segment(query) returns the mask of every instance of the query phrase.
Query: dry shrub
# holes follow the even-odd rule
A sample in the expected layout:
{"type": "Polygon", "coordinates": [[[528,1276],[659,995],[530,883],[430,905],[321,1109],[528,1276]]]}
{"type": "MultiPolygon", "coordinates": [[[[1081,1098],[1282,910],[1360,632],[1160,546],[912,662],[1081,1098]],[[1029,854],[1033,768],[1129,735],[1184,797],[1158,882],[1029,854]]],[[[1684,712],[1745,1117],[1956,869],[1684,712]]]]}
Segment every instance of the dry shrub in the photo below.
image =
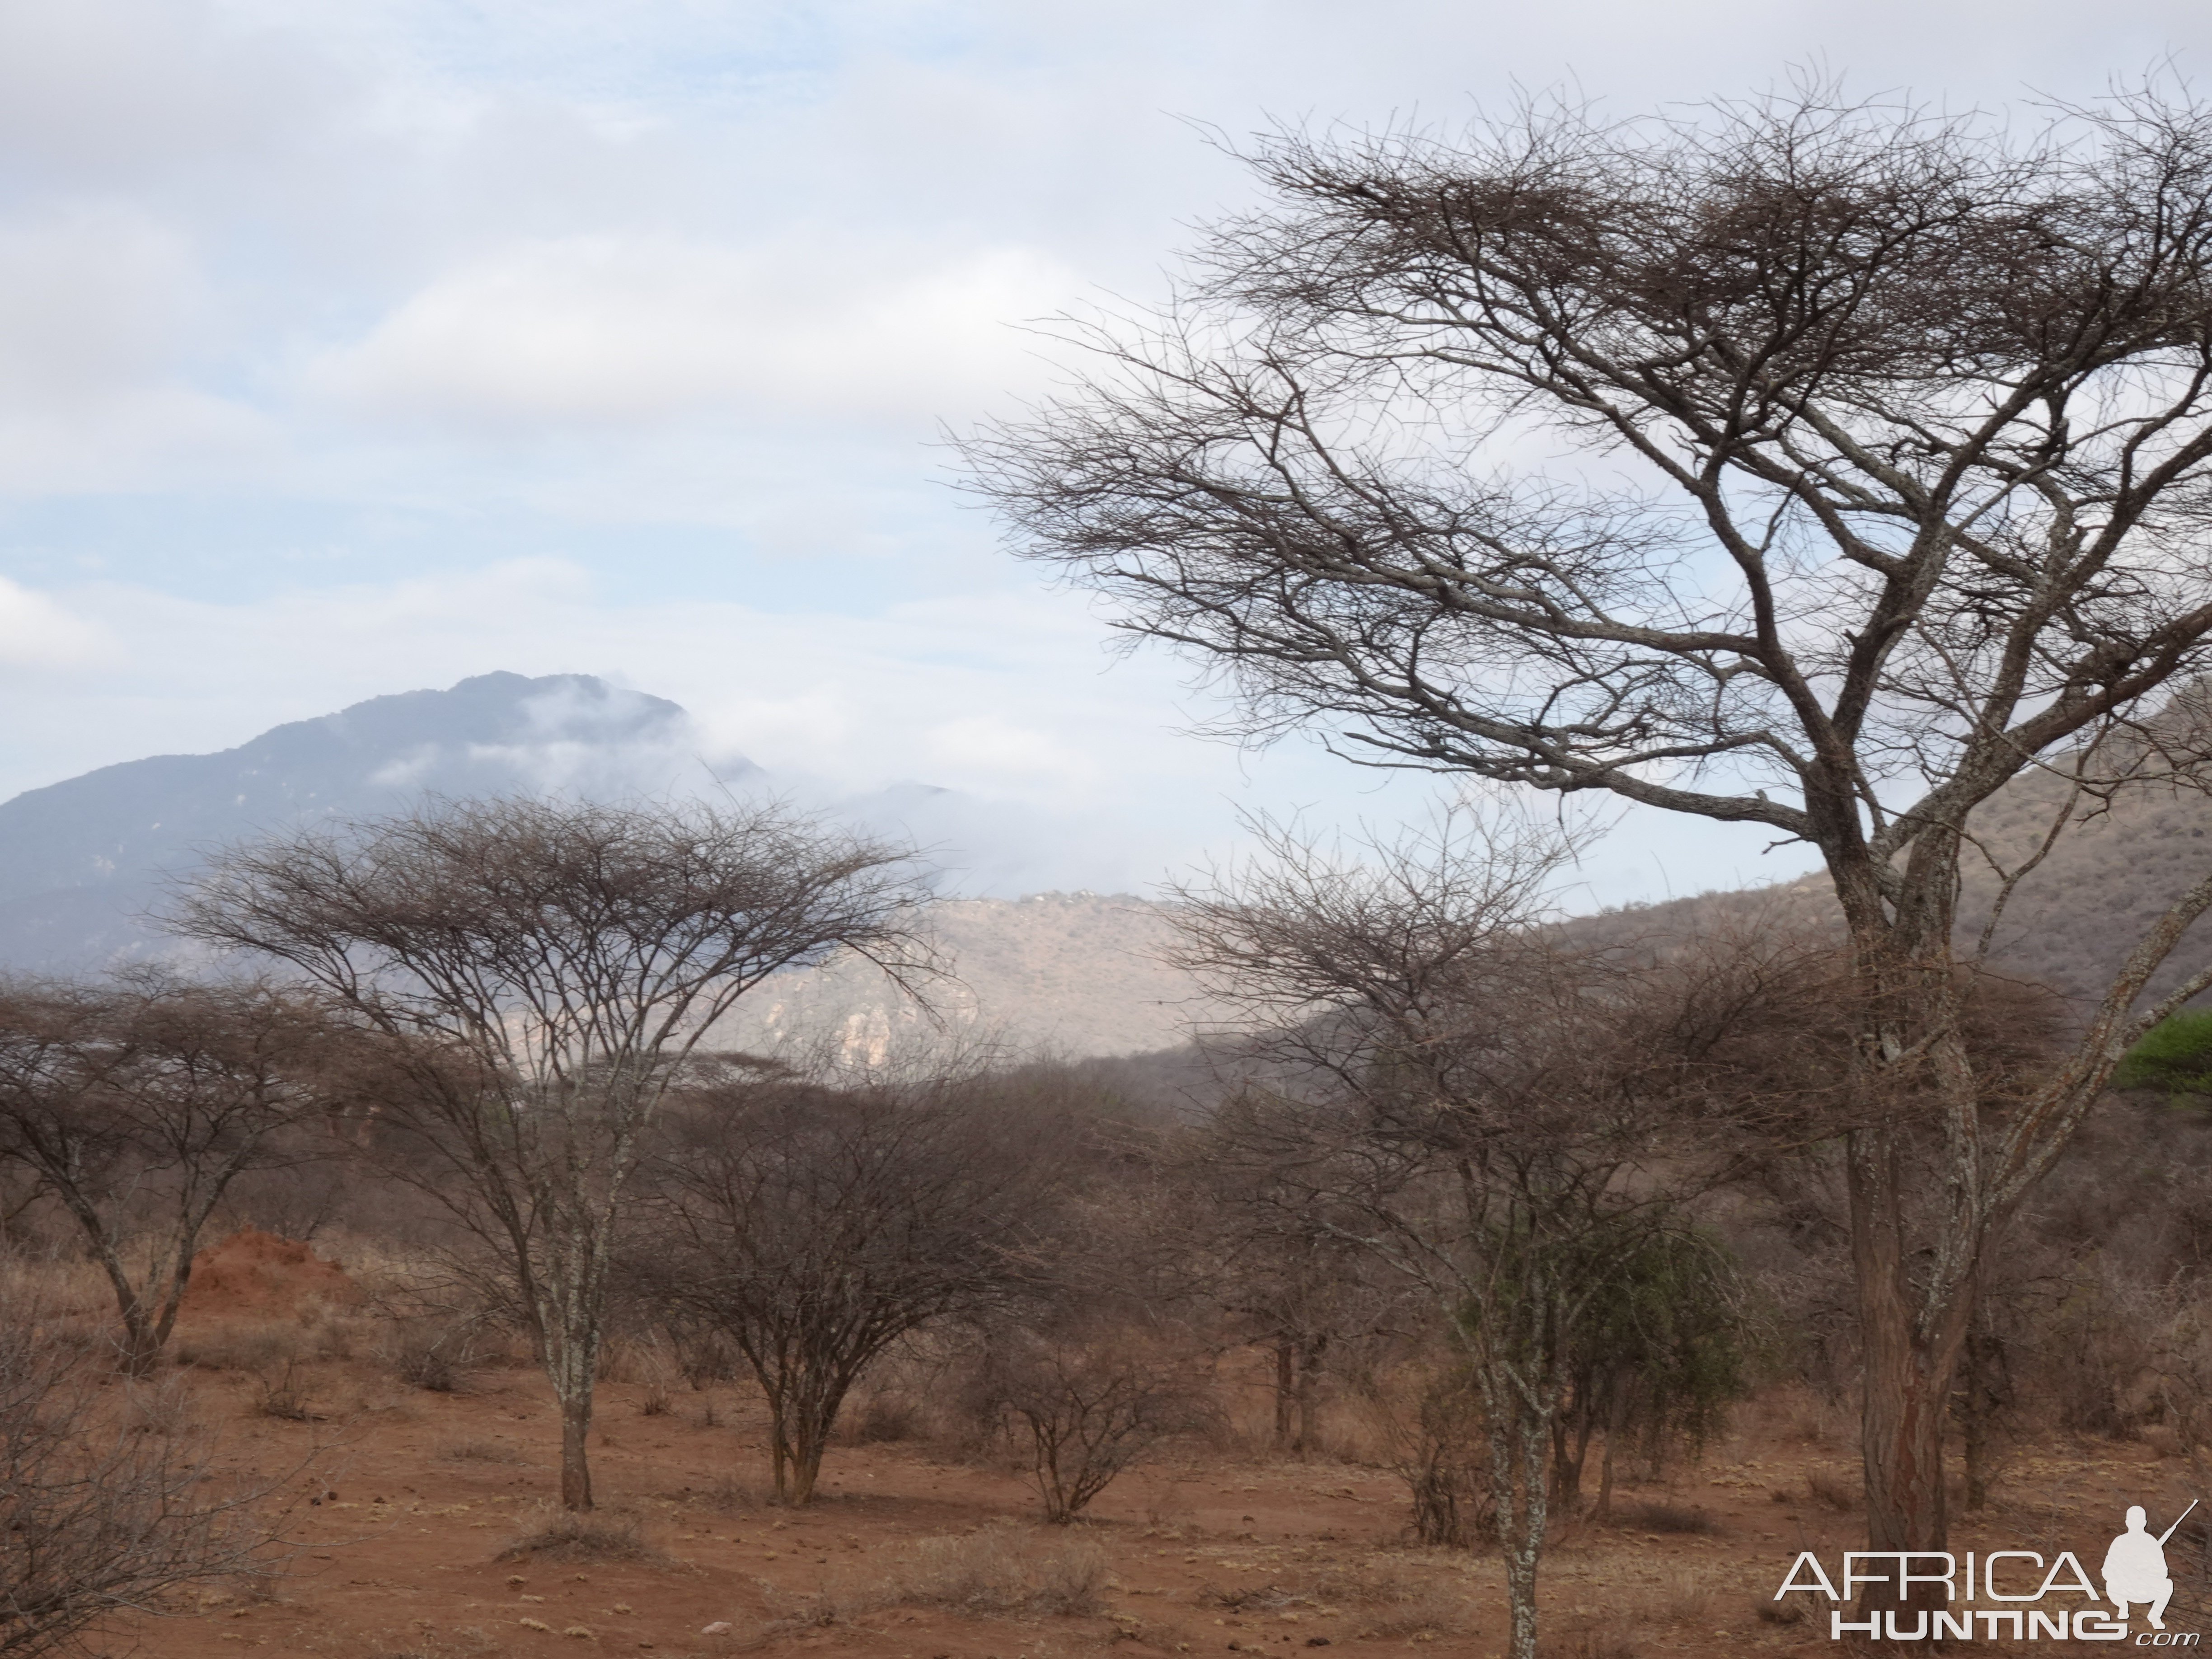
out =
{"type": "Polygon", "coordinates": [[[1711,1534],[1719,1529],[1710,1510],[1699,1507],[1660,1502],[1644,1502],[1619,1507],[1615,1511],[1620,1525],[1651,1533],[1682,1534],[1711,1534]]]}
{"type": "Polygon", "coordinates": [[[1387,1450],[1381,1460],[1406,1482],[1411,1503],[1410,1530],[1416,1543],[1452,1548],[1466,1548],[1494,1537],[1495,1516],[1488,1484],[1488,1448],[1481,1402],[1465,1367],[1425,1363],[1408,1364],[1369,1380],[1362,1395],[1370,1423],[1387,1450]]]}
{"type": "Polygon", "coordinates": [[[1571,1624],[1540,1639],[1539,1650],[1545,1659],[1638,1659],[1638,1650],[1629,1638],[1614,1628],[1595,1623],[1578,1622],[1571,1624]]]}
{"type": "Polygon", "coordinates": [[[1464,1630],[1470,1604],[1464,1592],[1433,1576],[1417,1573],[1392,1563],[1368,1561],[1346,1564],[1327,1569],[1302,1587],[1300,1599],[1319,1605],[1358,1610],[1348,1634],[1361,1639],[1404,1639],[1423,1635],[1447,1636],[1464,1630]]]}
{"type": "Polygon", "coordinates": [[[314,1393],[310,1379],[300,1371],[295,1361],[287,1359],[280,1369],[273,1369],[259,1377],[260,1397],[255,1407],[260,1415],[279,1420],[304,1423],[324,1420],[313,1408],[314,1393]]]}
{"type": "Polygon", "coordinates": [[[113,1613],[159,1602],[186,1588],[263,1574],[272,1565],[262,1554],[285,1525],[284,1505],[271,1495],[301,1470],[243,1487],[219,1474],[210,1438],[193,1426],[187,1393],[175,1378],[158,1387],[125,1383],[118,1399],[111,1377],[112,1350],[98,1336],[68,1332],[33,1304],[0,1300],[0,1651],[23,1656],[78,1649],[79,1638],[113,1613]]]}
{"type": "Polygon", "coordinates": [[[526,1558],[561,1564],[614,1561],[665,1565],[668,1558],[644,1539],[637,1518],[598,1511],[581,1513],[546,1509],[508,1540],[494,1559],[508,1562],[526,1558]]]}
{"type": "Polygon", "coordinates": [[[929,1607],[960,1615],[1003,1617],[1088,1616],[1102,1613],[1108,1569],[1103,1551],[1087,1539],[996,1531],[924,1539],[904,1550],[878,1577],[832,1584],[769,1628],[770,1636],[807,1626],[839,1624],[893,1607],[929,1607]]]}
{"type": "Polygon", "coordinates": [[[674,1361],[677,1371],[695,1392],[735,1381],[740,1374],[740,1358],[733,1345],[719,1333],[682,1334],[674,1340],[674,1361]]]}
{"type": "Polygon", "coordinates": [[[979,1385],[987,1407],[1017,1445],[1025,1443],[1027,1473],[1051,1524],[1069,1525],[1100,1492],[1166,1437],[1204,1427],[1212,1402],[1188,1358],[1139,1340],[1128,1331],[1057,1334],[1007,1333],[992,1350],[979,1385]]]}
{"type": "Polygon", "coordinates": [[[888,1443],[911,1441],[921,1432],[921,1413],[915,1401],[901,1392],[876,1391],[849,1406],[841,1415],[834,1438],[845,1444],[888,1443]]]}
{"type": "Polygon", "coordinates": [[[1795,1600],[1777,1601],[1763,1597],[1753,1600],[1753,1613],[1759,1622],[1782,1626],[1790,1626],[1804,1622],[1809,1616],[1806,1607],[1795,1600]]]}
{"type": "Polygon", "coordinates": [[[702,1489],[686,1489],[685,1498],[723,1512],[734,1514],[750,1513],[764,1507],[771,1502],[771,1493],[752,1480],[733,1474],[723,1474],[702,1489]]]}
{"type": "Polygon", "coordinates": [[[396,1377],[411,1386],[434,1393],[464,1392],[474,1355],[475,1322],[399,1322],[386,1346],[385,1357],[396,1377]]]}
{"type": "Polygon", "coordinates": [[[1296,1595],[1271,1583],[1261,1585],[1224,1589],[1207,1583],[1201,1586],[1194,1597],[1200,1606],[1235,1612],[1276,1610],[1308,1598],[1296,1595]]]}
{"type": "Polygon", "coordinates": [[[449,1443],[439,1449],[435,1455],[445,1461],[480,1462],[502,1464],[519,1464],[526,1461],[518,1449],[500,1441],[477,1439],[449,1443]]]}
{"type": "Polygon", "coordinates": [[[308,1357],[308,1346],[297,1325],[264,1323],[250,1325],[224,1325],[179,1334],[173,1343],[173,1354],[178,1364],[204,1370],[262,1373],[308,1357]]]}
{"type": "Polygon", "coordinates": [[[1672,1624],[1710,1628],[1715,1616],[1715,1599],[1711,1588],[1702,1581],[1686,1576],[1677,1576],[1668,1584],[1657,1611],[1662,1619],[1672,1624]]]}
{"type": "Polygon", "coordinates": [[[1855,1512],[1863,1505],[1863,1485],[1832,1471],[1815,1469],[1807,1474],[1806,1483],[1808,1492],[1814,1499],[1829,1509],[1842,1512],[1855,1512]]]}
{"type": "Polygon", "coordinates": [[[935,1607],[951,1611],[998,1614],[1084,1616],[1101,1612],[1107,1569],[1103,1552],[1090,1540],[977,1534],[922,1540],[893,1568],[890,1582],[896,1590],[896,1605],[935,1607]]]}

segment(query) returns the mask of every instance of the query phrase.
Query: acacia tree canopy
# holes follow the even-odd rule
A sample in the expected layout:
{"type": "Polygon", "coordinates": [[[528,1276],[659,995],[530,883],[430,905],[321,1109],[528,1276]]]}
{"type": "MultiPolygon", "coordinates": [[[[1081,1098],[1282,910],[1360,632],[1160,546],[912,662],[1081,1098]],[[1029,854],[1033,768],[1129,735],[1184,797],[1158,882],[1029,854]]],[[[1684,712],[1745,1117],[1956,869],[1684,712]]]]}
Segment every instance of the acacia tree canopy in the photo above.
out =
{"type": "MultiPolygon", "coordinates": [[[[1310,726],[1348,756],[1764,825],[1820,848],[1850,933],[1853,1127],[1844,1138],[1860,1322],[1869,1357],[1863,1438],[1872,1548],[1943,1547],[1942,1419],[1985,1249],[2063,1149],[2130,1042],[2212,981],[2197,964],[2152,1009],[2133,1004],[2212,899],[2209,878],[2154,919],[2048,1081],[1994,1109],[1965,1045],[1952,939],[1963,858],[1995,857],[1974,814],[2022,770],[2049,767],[2094,795],[2153,776],[2203,782],[2208,726],[2197,699],[2162,697],[2208,667],[2212,605],[2212,108],[2150,85],[2053,116],[2039,131],[1843,97],[1808,80],[1778,94],[1610,125],[1577,107],[1537,106],[1465,132],[1264,136],[1247,154],[1264,200],[1212,228],[1175,302],[1152,318],[1073,327],[1097,367],[1068,394],[968,444],[974,484],[1004,512],[1018,551],[1107,596],[1121,629],[1185,650],[1237,694],[1225,727],[1250,738],[1310,726]]],[[[2040,854],[1998,871],[2006,891],[2040,854]]]]}
{"type": "Polygon", "coordinates": [[[456,1180],[427,1185],[498,1260],[512,1305],[535,1341],[563,1415],[562,1501],[573,1510],[592,1506],[586,1448],[607,1286],[631,1183],[662,1103],[720,1016],[769,975],[845,950],[867,955],[908,985],[934,970],[912,924],[927,886],[909,851],[769,802],[722,809],[512,799],[446,804],[363,823],[309,830],[222,852],[176,904],[173,926],[186,935],[286,963],[354,1016],[376,1053],[380,1111],[456,1180]]]}

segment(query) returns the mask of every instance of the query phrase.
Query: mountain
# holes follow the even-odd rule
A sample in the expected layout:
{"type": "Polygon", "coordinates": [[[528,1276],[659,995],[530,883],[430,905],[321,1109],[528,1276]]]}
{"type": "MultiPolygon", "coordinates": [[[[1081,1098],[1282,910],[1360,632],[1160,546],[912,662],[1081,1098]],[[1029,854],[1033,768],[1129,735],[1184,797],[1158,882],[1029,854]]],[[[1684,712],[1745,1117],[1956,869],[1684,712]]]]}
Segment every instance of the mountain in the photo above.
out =
{"type": "Polygon", "coordinates": [[[428,794],[468,795],[556,788],[587,793],[635,793],[660,787],[690,751],[690,720],[680,705],[578,674],[536,678],[492,672],[447,689],[376,697],[324,717],[276,726],[237,748],[207,755],[157,757],[111,766],[0,803],[0,966],[41,971],[78,971],[160,948],[157,935],[139,918],[158,899],[165,877],[190,870],[206,848],[312,820],[392,811],[428,794]]]}
{"type": "MultiPolygon", "coordinates": [[[[112,766],[0,803],[0,969],[77,973],[176,948],[142,920],[169,878],[189,872],[205,848],[308,821],[391,811],[434,793],[452,796],[550,790],[617,799],[682,793],[709,785],[691,720],[679,705],[583,676],[490,673],[441,690],[374,698],[322,718],[287,724],[221,754],[161,757],[112,766]]],[[[826,1041],[850,1057],[884,1056],[948,1036],[1085,1058],[1163,1048],[1218,1012],[1160,957],[1173,933],[1165,908],[1127,895],[1051,892],[1021,899],[948,899],[932,911],[937,943],[957,974],[927,1016],[863,963],[836,963],[779,977],[745,999],[718,1039],[754,1049],[826,1041]]],[[[1998,968],[2085,998],[2099,991],[2154,913],[2212,866],[2212,807],[2201,794],[2147,791],[2124,795],[2070,830],[2021,884],[1994,933],[1998,968]]],[[[1836,932],[1837,909],[1824,876],[1611,912],[1575,923],[1585,937],[1624,937],[1753,921],[1799,932],[1836,932]]],[[[824,806],[893,836],[955,825],[957,836],[921,833],[922,842],[988,846],[995,836],[1013,870],[1036,828],[982,802],[910,783],[824,806]]],[[[2027,860],[2066,797],[2057,775],[2039,770],[2019,780],[1983,813],[1984,845],[2008,867],[2027,860]]],[[[1970,943],[1989,915],[1997,880],[1980,866],[1970,869],[1961,898],[1963,943],[1970,943]]],[[[714,777],[739,787],[782,786],[743,760],[717,759],[714,777]]],[[[2212,949],[2209,926],[2192,935],[2161,984],[2212,949]]]]}
{"type": "MultiPolygon", "coordinates": [[[[740,787],[775,782],[743,760],[717,757],[712,781],[701,763],[692,720],[682,706],[584,676],[488,673],[448,688],[373,698],[325,717],[280,726],[236,748],[213,754],[158,757],[104,768],[0,804],[0,969],[76,974],[178,949],[143,920],[171,878],[189,873],[208,848],[309,822],[390,812],[422,799],[548,789],[610,799],[677,793],[717,781],[740,787]]],[[[904,1031],[938,1030],[1080,1056],[1127,1054],[1174,1044],[1190,984],[1155,959],[1170,931],[1159,909],[1133,897],[1054,893],[1023,900],[954,900],[933,907],[936,942],[959,979],[936,997],[938,1027],[866,968],[842,963],[783,976],[747,999],[720,1041],[772,1048],[825,1034],[848,1055],[884,1053],[904,1031]]],[[[982,814],[983,805],[911,782],[828,805],[862,826],[901,837],[982,814]]]]}

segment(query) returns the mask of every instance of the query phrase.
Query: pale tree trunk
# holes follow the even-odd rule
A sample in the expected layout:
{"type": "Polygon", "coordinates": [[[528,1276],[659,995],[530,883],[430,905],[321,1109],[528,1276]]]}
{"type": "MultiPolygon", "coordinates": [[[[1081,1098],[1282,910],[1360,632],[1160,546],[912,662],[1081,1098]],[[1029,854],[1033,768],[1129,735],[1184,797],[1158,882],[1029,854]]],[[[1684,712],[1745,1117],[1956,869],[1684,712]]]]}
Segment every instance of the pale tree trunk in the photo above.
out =
{"type": "Polygon", "coordinates": [[[1508,1589],[1510,1634],[1507,1659],[1537,1659],[1537,1593],[1539,1569],[1547,1520],[1546,1464],[1551,1430],[1549,1413],[1529,1410],[1510,1379],[1498,1403],[1505,1410],[1493,1413],[1490,1427],[1492,1494],[1508,1589]]]}
{"type": "Polygon", "coordinates": [[[562,1499],[564,1509],[580,1512],[594,1507],[588,1456],[588,1435],[592,1419],[601,1340],[601,1307],[604,1276],[587,1246],[585,1263],[555,1261],[546,1276],[552,1305],[544,1310],[543,1359],[561,1414],[562,1430],[562,1499]]]}
{"type": "Polygon", "coordinates": [[[588,1510],[594,1506],[588,1458],[588,1436],[593,1413],[598,1346],[596,1323],[585,1329],[563,1331],[549,1358],[548,1369],[561,1416],[562,1433],[561,1487],[563,1508],[576,1511],[588,1510]]]}
{"type": "Polygon", "coordinates": [[[562,1501],[564,1509],[574,1511],[590,1510],[593,1506],[587,1446],[593,1403],[591,1393],[587,1390],[565,1397],[560,1401],[562,1428],[562,1501]]]}

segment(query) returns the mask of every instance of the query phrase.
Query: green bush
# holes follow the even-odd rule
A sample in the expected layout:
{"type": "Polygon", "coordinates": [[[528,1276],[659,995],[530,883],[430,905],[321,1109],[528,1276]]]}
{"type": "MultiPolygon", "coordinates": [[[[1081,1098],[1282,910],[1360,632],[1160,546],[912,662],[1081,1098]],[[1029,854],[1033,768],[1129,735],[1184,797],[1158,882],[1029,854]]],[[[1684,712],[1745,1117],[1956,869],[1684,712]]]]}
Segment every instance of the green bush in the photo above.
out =
{"type": "Polygon", "coordinates": [[[2183,1096],[2212,1096],[2212,1010],[2195,1010],[2175,1013],[2152,1029],[2129,1050],[2112,1076],[2112,1087],[2119,1090],[2160,1090],[2172,1098],[2183,1096]]]}

